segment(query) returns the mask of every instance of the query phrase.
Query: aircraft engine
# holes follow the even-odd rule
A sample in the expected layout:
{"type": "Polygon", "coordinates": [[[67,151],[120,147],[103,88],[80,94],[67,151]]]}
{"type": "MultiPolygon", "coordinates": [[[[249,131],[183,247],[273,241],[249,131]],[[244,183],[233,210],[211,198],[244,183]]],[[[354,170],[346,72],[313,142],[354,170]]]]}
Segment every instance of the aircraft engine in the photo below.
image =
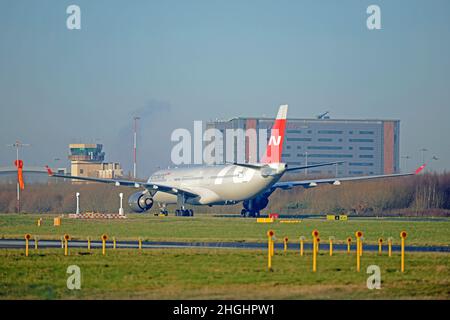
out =
{"type": "Polygon", "coordinates": [[[147,193],[142,192],[138,192],[131,195],[128,200],[128,203],[130,207],[134,212],[141,213],[146,211],[150,209],[153,205],[153,200],[151,196],[147,193]]]}

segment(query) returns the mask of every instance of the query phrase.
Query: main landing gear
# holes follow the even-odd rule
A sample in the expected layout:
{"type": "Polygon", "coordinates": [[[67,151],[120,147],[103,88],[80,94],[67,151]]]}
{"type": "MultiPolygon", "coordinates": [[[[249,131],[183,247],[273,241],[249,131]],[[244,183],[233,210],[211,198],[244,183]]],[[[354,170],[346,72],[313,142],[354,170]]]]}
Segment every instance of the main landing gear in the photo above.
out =
{"type": "Polygon", "coordinates": [[[175,212],[175,216],[194,216],[194,213],[192,209],[176,209],[175,212]]]}
{"type": "Polygon", "coordinates": [[[186,198],[184,194],[182,193],[178,193],[177,196],[177,208],[175,211],[175,216],[191,216],[191,218],[194,214],[193,210],[191,209],[186,209],[185,205],[186,201],[186,198]]]}

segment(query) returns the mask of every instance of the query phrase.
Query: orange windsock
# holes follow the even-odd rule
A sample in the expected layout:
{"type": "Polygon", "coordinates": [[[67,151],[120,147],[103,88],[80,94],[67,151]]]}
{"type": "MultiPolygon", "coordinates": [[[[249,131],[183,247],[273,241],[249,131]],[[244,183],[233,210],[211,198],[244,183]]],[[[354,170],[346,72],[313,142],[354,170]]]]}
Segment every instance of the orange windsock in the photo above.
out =
{"type": "Polygon", "coordinates": [[[18,173],[18,180],[20,188],[21,189],[23,190],[24,188],[23,171],[23,160],[15,160],[15,166],[17,167],[18,173]]]}

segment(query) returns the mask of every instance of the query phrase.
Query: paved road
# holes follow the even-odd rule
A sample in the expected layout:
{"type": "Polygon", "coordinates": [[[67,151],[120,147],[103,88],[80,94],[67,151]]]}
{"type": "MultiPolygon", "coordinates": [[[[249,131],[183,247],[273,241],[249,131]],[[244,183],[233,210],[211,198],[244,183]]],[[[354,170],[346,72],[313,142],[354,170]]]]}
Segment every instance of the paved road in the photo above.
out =
{"type": "MultiPolygon", "coordinates": [[[[238,249],[267,249],[267,243],[241,242],[182,242],[160,241],[146,241],[142,243],[142,248],[148,249],[163,248],[193,248],[238,249]]],[[[450,252],[450,246],[406,246],[404,251],[411,252],[450,252]]],[[[0,239],[0,248],[25,248],[25,239],[0,239]]],[[[61,248],[61,242],[57,240],[38,240],[39,248],[61,248]]],[[[138,241],[117,241],[116,248],[138,248],[138,241]]],[[[75,248],[87,248],[87,240],[71,240],[68,247],[75,248]]],[[[347,244],[333,244],[333,250],[343,251],[347,250],[347,244]]],[[[364,250],[371,251],[378,251],[378,245],[364,245],[364,250]]],[[[291,243],[287,245],[289,250],[299,250],[299,243],[291,243]]],[[[101,241],[91,241],[91,248],[101,248],[102,245],[101,241]]],[[[329,250],[329,244],[320,244],[320,250],[329,250]]],[[[304,247],[307,251],[312,249],[312,243],[305,243],[304,247]]],[[[283,250],[283,243],[275,243],[276,249],[283,250]]],[[[400,245],[393,245],[393,251],[400,251],[400,245]]],[[[113,245],[112,241],[107,241],[107,247],[112,249],[113,245]]],[[[29,246],[34,248],[34,240],[30,240],[29,246]]],[[[383,247],[383,251],[387,251],[386,243],[383,247]]],[[[355,247],[355,244],[352,244],[352,251],[355,247]]]]}

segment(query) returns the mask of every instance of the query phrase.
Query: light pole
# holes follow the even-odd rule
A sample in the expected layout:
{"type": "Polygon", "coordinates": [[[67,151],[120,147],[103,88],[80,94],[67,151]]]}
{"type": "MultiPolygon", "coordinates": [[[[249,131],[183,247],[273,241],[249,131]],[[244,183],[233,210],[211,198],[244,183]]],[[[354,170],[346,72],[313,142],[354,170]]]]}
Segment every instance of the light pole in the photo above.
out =
{"type": "MultiPolygon", "coordinates": [[[[305,161],[305,165],[307,168],[308,164],[308,153],[306,150],[305,155],[305,159],[306,157],[305,161]]],[[[305,168],[305,176],[309,175],[308,174],[308,170],[309,169],[305,168]]]]}
{"type": "Polygon", "coordinates": [[[134,158],[133,175],[134,179],[136,179],[137,173],[137,121],[141,118],[139,117],[134,117],[134,150],[133,148],[134,154],[134,158]]]}
{"type": "Polygon", "coordinates": [[[411,160],[411,157],[407,155],[402,156],[402,159],[406,159],[404,161],[404,171],[407,172],[408,170],[408,168],[407,163],[410,158],[411,160]]]}
{"type": "MultiPolygon", "coordinates": [[[[7,146],[16,148],[16,166],[19,171],[19,148],[23,147],[30,146],[30,144],[24,144],[17,140],[16,141],[14,144],[7,145],[7,146]]],[[[20,213],[20,185],[18,180],[17,183],[17,213],[20,213]]]]}
{"type": "Polygon", "coordinates": [[[79,199],[80,193],[78,192],[76,192],[76,214],[79,214],[80,213],[79,206],[79,199]]]}
{"type": "Polygon", "coordinates": [[[124,214],[123,205],[123,193],[119,193],[120,201],[119,215],[123,215],[124,214]]]}
{"type": "Polygon", "coordinates": [[[427,150],[429,149],[423,148],[419,150],[422,152],[422,164],[426,163],[425,162],[425,152],[429,151],[427,150]]]}

